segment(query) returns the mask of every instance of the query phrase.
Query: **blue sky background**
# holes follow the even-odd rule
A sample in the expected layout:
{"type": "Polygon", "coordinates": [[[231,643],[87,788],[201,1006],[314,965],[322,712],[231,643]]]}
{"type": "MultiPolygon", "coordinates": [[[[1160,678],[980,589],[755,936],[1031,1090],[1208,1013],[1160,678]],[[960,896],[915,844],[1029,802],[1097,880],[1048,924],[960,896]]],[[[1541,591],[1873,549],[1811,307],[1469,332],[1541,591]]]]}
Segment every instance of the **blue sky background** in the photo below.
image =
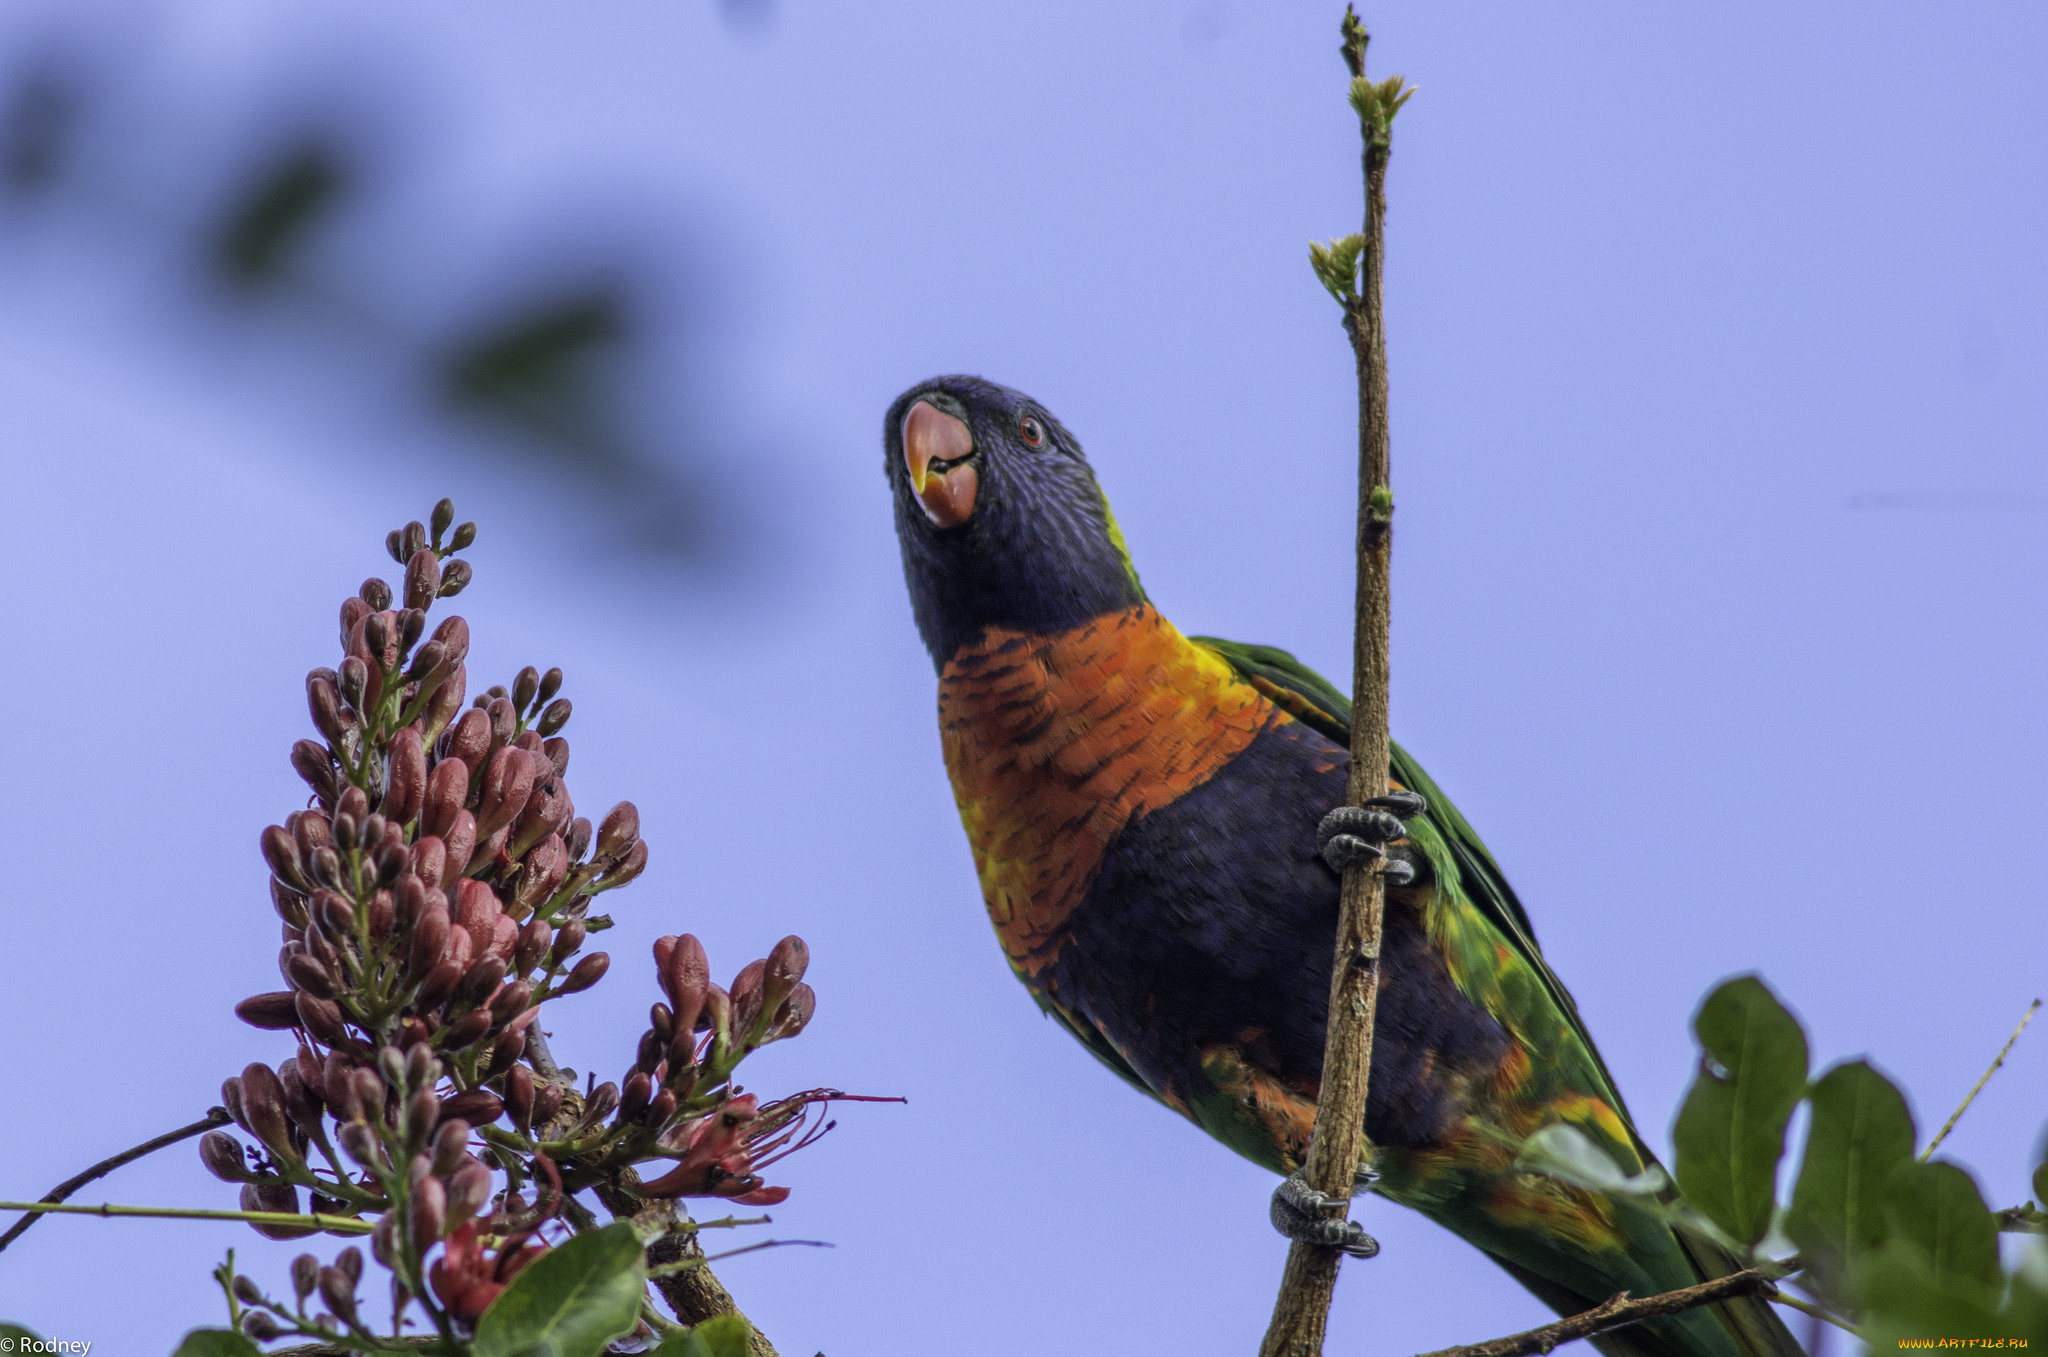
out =
{"type": "MultiPolygon", "coordinates": [[[[277,980],[257,833],[303,799],[284,754],[306,730],[302,674],[335,659],[335,608],[384,558],[381,536],[447,493],[479,523],[472,689],[533,663],[567,669],[579,805],[637,800],[654,861],[619,904],[612,977],[553,1018],[561,1055],[616,1078],[655,995],[648,942],[694,930],[726,976],[793,930],[812,944],[818,1020],[750,1067],[760,1090],[827,1084],[911,1101],[848,1110],[837,1133],[784,1166],[774,1234],[835,1242],[735,1259],[720,1273],[784,1353],[1246,1352],[1263,1329],[1285,1249],[1264,1222],[1271,1179],[1124,1088],[1032,1009],[991,939],[940,763],[929,666],[909,625],[878,456],[879,415],[898,390],[937,371],[976,371],[1039,396],[1088,446],[1156,603],[1185,629],[1289,646],[1342,682],[1349,657],[1353,411],[1349,353],[1303,247],[1357,225],[1356,145],[1328,3],[650,3],[72,3],[0,5],[0,55],[76,72],[84,117],[66,175],[0,212],[0,554],[8,725],[0,1197],[34,1197],[89,1162],[199,1114],[244,1062],[289,1054],[229,1009],[277,980]],[[616,417],[692,506],[691,551],[664,549],[643,499],[437,408],[417,355],[524,288],[611,272],[631,276],[639,327],[616,378],[616,417]],[[192,265],[223,200],[281,136],[335,128],[365,169],[286,294],[230,305],[192,265]]],[[[1654,1144],[1692,1074],[1691,1011],[1716,979],[1757,969],[1808,1022],[1818,1063],[1866,1053],[1907,1087],[1925,1134],[1947,1116],[2043,985],[2048,349],[2046,16],[2022,5],[1455,6],[1375,4],[1372,68],[1421,86],[1398,125],[1388,291],[1398,489],[1394,726],[1496,850],[1654,1144]]],[[[205,1276],[225,1248],[274,1287],[295,1251],[226,1225],[53,1219],[0,1257],[0,1312],[109,1353],[157,1352],[222,1309],[205,1276]]],[[[1386,1251],[1341,1281],[1329,1350],[1396,1357],[1539,1323],[1544,1311],[1467,1246],[1394,1207],[1365,1210],[1386,1251]]],[[[2048,1111],[2048,1034],[2034,1032],[1948,1143],[1997,1206],[2019,1202],[2048,1111]]],[[[78,1200],[232,1205],[184,1147],[124,1170],[78,1200]]]]}

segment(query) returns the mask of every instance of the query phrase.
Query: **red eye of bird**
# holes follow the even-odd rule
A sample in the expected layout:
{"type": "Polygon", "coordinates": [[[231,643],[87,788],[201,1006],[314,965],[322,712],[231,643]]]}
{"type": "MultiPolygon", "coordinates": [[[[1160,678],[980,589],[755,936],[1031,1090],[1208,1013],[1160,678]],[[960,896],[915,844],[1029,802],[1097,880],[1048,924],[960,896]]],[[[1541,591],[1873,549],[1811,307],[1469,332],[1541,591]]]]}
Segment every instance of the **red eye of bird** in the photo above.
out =
{"type": "Polygon", "coordinates": [[[1019,433],[1028,446],[1035,448],[1042,446],[1044,439],[1043,425],[1034,417],[1026,415],[1019,423],[1019,433]]]}

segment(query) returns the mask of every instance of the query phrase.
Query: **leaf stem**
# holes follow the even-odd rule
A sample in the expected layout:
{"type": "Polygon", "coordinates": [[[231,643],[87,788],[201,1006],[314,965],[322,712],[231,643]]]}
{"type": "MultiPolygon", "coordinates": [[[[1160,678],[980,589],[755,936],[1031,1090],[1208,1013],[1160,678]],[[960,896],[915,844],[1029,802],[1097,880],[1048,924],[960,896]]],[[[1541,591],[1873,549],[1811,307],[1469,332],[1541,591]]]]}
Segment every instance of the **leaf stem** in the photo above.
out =
{"type": "Polygon", "coordinates": [[[132,1217],[225,1220],[309,1228],[350,1235],[366,1235],[372,1232],[372,1223],[355,1217],[274,1212],[230,1211],[192,1208],[140,1207],[107,1203],[93,1206],[74,1205],[46,1202],[18,1202],[0,1201],[0,1210],[17,1210],[40,1214],[74,1214],[110,1217],[132,1217]]]}

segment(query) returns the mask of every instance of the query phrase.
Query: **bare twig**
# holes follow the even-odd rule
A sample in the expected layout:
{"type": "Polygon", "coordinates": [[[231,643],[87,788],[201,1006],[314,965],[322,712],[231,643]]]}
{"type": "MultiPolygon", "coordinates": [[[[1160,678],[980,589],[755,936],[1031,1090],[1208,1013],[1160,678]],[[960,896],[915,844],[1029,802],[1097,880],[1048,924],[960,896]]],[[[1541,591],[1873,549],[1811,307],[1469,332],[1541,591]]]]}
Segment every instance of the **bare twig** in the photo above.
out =
{"type": "MultiPolygon", "coordinates": [[[[232,1119],[223,1107],[213,1107],[201,1120],[159,1136],[102,1161],[59,1185],[41,1199],[41,1203],[60,1204],[80,1188],[130,1162],[181,1141],[228,1124],[232,1119]]],[[[32,1211],[14,1224],[0,1239],[0,1251],[4,1249],[36,1222],[46,1212],[32,1211]]]]}
{"type": "Polygon", "coordinates": [[[1929,1160],[1991,1078],[2002,1065],[2024,1030],[2043,1003],[2037,997],[2030,1005],[2012,1034],[1990,1066],[1936,1135],[1932,1139],[1920,1157],[1922,1163],[1929,1160]]]}
{"type": "Polygon", "coordinates": [[[1999,1232],[2048,1234],[2048,1213],[2031,1204],[2002,1209],[1993,1213],[1999,1232]]]}
{"type": "MultiPolygon", "coordinates": [[[[1366,205],[1363,238],[1346,247],[1359,266],[1358,289],[1352,292],[1348,267],[1343,282],[1344,325],[1354,351],[1359,399],[1359,497],[1353,703],[1348,800],[1353,807],[1385,794],[1389,762],[1388,705],[1388,648],[1390,609],[1391,490],[1383,300],[1385,181],[1392,109],[1379,103],[1379,90],[1363,78],[1368,36],[1349,5],[1341,28],[1343,54],[1352,75],[1352,101],[1361,118],[1366,205]]],[[[1303,1173],[1309,1186],[1330,1197],[1348,1201],[1361,1160],[1378,988],[1384,884],[1377,864],[1355,860],[1343,874],[1318,1111],[1303,1173]]],[[[1313,1357],[1321,1352],[1340,1253],[1299,1240],[1291,1245],[1260,1357],[1313,1357]]]]}
{"type": "Polygon", "coordinates": [[[835,1247],[827,1241],[803,1240],[768,1240],[698,1258],[688,1258],[650,1268],[648,1275],[656,1279],[703,1267],[707,1262],[727,1259],[760,1250],[790,1246],[802,1246],[828,1248],[835,1247]]]}
{"type": "Polygon", "coordinates": [[[1423,1357],[1530,1357],[1534,1354],[1547,1354],[1563,1343],[1578,1340],[1656,1316],[1672,1314],[1735,1297],[1757,1295],[1783,1300],[1769,1271],[1757,1267],[1689,1287],[1631,1301],[1628,1291],[1619,1292],[1598,1307],[1545,1326],[1487,1342],[1435,1351],[1423,1357]]]}
{"type": "MultiPolygon", "coordinates": [[[[710,1269],[695,1229],[667,1234],[648,1245],[647,1258],[652,1281],[679,1321],[692,1326],[729,1313],[747,1318],[710,1269]],[[692,1264],[678,1269],[678,1263],[692,1264]]],[[[618,1219],[639,1217],[651,1209],[669,1209],[683,1220],[680,1201],[655,1201],[639,1196],[640,1178],[629,1166],[615,1173],[612,1181],[596,1186],[597,1198],[618,1219]]],[[[779,1357],[772,1344],[749,1319],[749,1357],[779,1357]]]]}

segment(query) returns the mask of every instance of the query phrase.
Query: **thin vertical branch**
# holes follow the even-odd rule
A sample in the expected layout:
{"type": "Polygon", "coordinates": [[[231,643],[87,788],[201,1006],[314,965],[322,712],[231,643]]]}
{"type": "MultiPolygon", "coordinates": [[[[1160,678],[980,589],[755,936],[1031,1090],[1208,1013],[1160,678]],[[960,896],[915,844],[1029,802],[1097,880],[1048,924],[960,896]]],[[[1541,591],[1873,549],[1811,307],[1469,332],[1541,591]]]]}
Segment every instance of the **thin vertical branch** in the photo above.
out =
{"type": "MultiPolygon", "coordinates": [[[[1358,269],[1356,292],[1343,280],[1344,325],[1354,351],[1359,401],[1359,493],[1353,707],[1348,801],[1354,807],[1386,794],[1390,751],[1388,727],[1391,519],[1388,381],[1383,306],[1385,187],[1392,117],[1406,97],[1399,77],[1376,87],[1364,78],[1365,30],[1347,5],[1341,49],[1352,74],[1351,100],[1361,119],[1365,214],[1362,243],[1351,245],[1358,269]]],[[[1329,1196],[1348,1200],[1365,1145],[1365,1118],[1379,983],[1384,887],[1379,861],[1355,861],[1343,874],[1323,1066],[1315,1128],[1303,1173],[1310,1187],[1329,1196]]],[[[1313,1357],[1321,1352],[1340,1254],[1317,1244],[1293,1243],[1260,1357],[1313,1357]]]]}

